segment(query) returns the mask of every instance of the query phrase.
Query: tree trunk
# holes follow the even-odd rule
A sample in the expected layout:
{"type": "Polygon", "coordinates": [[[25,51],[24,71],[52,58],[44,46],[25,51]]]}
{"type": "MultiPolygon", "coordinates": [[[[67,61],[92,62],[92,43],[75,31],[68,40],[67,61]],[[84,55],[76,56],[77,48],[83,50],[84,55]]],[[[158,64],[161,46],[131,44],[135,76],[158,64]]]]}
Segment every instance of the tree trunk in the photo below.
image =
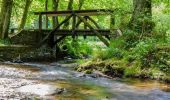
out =
{"type": "Polygon", "coordinates": [[[85,0],[79,0],[79,6],[78,8],[80,11],[83,5],[85,0]]]}
{"type": "MultiPolygon", "coordinates": [[[[75,0],[69,0],[69,1],[68,5],[67,10],[73,10],[73,1],[75,0]]],[[[64,24],[64,29],[68,29],[69,27],[69,21],[64,24]]]]}
{"type": "Polygon", "coordinates": [[[24,29],[26,22],[29,9],[30,6],[32,2],[32,0],[26,0],[25,6],[22,18],[21,23],[19,27],[19,31],[20,30],[24,29]]]}
{"type": "MultiPolygon", "coordinates": [[[[60,0],[52,0],[53,2],[53,9],[54,11],[58,11],[59,4],[60,0]]],[[[59,23],[58,17],[56,16],[54,17],[53,18],[53,28],[55,28],[59,23]]]]}
{"type": "Polygon", "coordinates": [[[1,11],[0,16],[0,38],[3,39],[8,38],[8,32],[10,24],[10,20],[12,11],[13,0],[3,0],[2,3],[1,11]]]}
{"type": "Polygon", "coordinates": [[[135,31],[139,32],[144,33],[148,32],[149,33],[151,32],[153,27],[152,23],[151,19],[152,21],[152,0],[133,0],[134,10],[131,20],[129,24],[130,28],[135,31]]]}

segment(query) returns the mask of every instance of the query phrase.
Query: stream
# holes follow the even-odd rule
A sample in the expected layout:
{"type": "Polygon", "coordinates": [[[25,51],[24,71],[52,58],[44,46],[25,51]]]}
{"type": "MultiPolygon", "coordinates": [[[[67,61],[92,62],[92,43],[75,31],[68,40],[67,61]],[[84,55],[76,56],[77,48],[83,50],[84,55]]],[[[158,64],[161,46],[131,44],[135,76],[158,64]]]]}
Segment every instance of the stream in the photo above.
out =
{"type": "Polygon", "coordinates": [[[170,84],[167,84],[156,81],[150,80],[127,79],[121,79],[117,78],[113,79],[109,79],[104,77],[97,77],[97,75],[88,75],[78,72],[74,71],[74,67],[77,64],[65,64],[61,62],[45,63],[19,63],[21,64],[6,62],[0,65],[0,100],[40,100],[96,100],[170,100],[170,84]]]}

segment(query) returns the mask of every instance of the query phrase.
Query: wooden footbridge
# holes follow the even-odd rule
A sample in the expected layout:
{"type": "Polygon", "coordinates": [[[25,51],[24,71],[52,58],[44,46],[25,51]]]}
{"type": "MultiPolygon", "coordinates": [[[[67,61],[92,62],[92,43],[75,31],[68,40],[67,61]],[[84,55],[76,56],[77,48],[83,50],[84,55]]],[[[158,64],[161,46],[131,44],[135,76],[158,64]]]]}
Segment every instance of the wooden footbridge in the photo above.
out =
{"type": "MultiPolygon", "coordinates": [[[[96,36],[107,46],[109,46],[109,41],[112,36],[114,36],[113,31],[115,30],[111,30],[114,28],[106,29],[102,29],[98,23],[91,17],[94,16],[110,16],[111,20],[110,22],[111,26],[114,26],[114,16],[112,16],[113,12],[112,10],[102,9],[96,9],[94,10],[78,10],[60,11],[54,11],[38,12],[34,12],[35,15],[39,17],[38,22],[38,29],[33,29],[23,30],[19,33],[32,33],[37,34],[33,36],[36,38],[36,47],[39,47],[43,45],[43,44],[47,44],[52,48],[61,41],[68,36],[73,36],[71,37],[75,38],[78,36],[85,36],[83,37],[90,36],[96,36]],[[51,29],[48,28],[48,20],[51,16],[51,18],[57,17],[63,19],[63,20],[56,25],[55,28],[51,29]],[[68,28],[64,28],[65,23],[69,23],[69,27],[68,28]],[[43,24],[44,24],[46,25],[46,29],[43,29],[43,24]],[[46,23],[44,23],[44,16],[46,17],[46,23]]],[[[14,31],[13,29],[12,31],[14,31]]]]}
{"type": "Polygon", "coordinates": [[[85,36],[83,37],[90,36],[96,36],[107,46],[109,46],[109,39],[110,41],[112,30],[113,32],[112,28],[108,29],[102,29],[98,23],[91,17],[94,16],[111,16],[111,24],[114,25],[114,17],[112,16],[113,12],[112,10],[102,9],[97,9],[93,10],[78,10],[60,11],[56,11],[38,12],[34,12],[35,15],[39,17],[38,24],[38,29],[35,29],[23,30],[20,32],[31,32],[38,33],[37,40],[40,40],[38,44],[38,46],[40,46],[46,43],[47,43],[51,46],[49,47],[53,47],[58,43],[68,36],[72,36],[74,38],[78,36],[85,36]],[[56,27],[52,29],[48,29],[48,22],[46,19],[46,29],[43,29],[43,16],[45,16],[47,20],[50,17],[54,18],[55,17],[59,17],[59,16],[64,20],[59,23],[57,23],[56,27]],[[68,23],[71,22],[68,29],[62,27],[67,23],[68,23]]]}

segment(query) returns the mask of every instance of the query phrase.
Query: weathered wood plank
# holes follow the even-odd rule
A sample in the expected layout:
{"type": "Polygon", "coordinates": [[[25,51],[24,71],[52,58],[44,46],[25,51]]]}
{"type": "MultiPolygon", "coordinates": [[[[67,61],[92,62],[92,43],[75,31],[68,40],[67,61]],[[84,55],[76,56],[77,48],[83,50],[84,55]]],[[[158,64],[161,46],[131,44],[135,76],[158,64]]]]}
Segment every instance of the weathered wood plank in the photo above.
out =
{"type": "Polygon", "coordinates": [[[34,12],[35,15],[39,15],[39,14],[51,16],[68,16],[73,13],[75,13],[82,16],[90,16],[105,15],[109,15],[114,12],[112,11],[114,10],[104,9],[95,9],[93,10],[73,10],[59,11],[55,11],[41,12],[34,12]]]}

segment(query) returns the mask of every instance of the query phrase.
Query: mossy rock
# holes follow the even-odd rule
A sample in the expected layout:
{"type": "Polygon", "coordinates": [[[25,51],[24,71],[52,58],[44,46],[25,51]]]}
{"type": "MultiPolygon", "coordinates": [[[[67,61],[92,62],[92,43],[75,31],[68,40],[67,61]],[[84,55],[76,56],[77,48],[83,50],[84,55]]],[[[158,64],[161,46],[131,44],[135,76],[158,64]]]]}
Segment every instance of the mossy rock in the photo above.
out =
{"type": "Polygon", "coordinates": [[[79,67],[75,69],[79,72],[82,72],[83,71],[81,67],[79,67]]]}

